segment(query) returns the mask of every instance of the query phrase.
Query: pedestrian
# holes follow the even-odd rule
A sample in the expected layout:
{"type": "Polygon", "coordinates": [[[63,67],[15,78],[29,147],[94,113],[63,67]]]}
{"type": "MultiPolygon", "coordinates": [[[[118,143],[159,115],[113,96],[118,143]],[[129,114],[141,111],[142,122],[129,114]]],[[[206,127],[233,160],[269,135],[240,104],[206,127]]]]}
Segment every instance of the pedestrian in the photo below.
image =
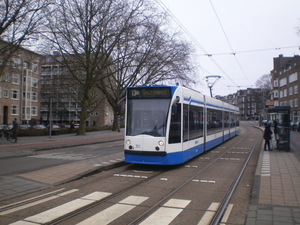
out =
{"type": "Polygon", "coordinates": [[[70,134],[71,132],[72,134],[75,127],[75,123],[73,119],[70,123],[70,134]]]}
{"type": "Polygon", "coordinates": [[[17,118],[15,118],[13,122],[13,126],[11,130],[12,131],[12,135],[15,139],[15,142],[17,142],[17,134],[19,126],[17,120],[17,118]]]}
{"type": "Polygon", "coordinates": [[[265,127],[264,134],[264,136],[263,136],[265,140],[265,142],[264,151],[268,151],[269,150],[269,151],[273,151],[272,150],[270,146],[270,142],[272,138],[272,134],[273,132],[271,130],[271,124],[269,123],[267,123],[265,127]],[[268,145],[268,150],[267,150],[267,147],[268,145]]]}

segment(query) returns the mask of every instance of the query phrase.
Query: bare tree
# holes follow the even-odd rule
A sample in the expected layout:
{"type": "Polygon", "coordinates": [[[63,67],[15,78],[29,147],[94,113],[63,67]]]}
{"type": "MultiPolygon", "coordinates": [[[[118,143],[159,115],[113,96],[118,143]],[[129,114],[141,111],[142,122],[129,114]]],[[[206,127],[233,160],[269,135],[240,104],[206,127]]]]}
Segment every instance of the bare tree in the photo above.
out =
{"type": "Polygon", "coordinates": [[[34,39],[34,40],[38,39],[38,35],[45,21],[44,16],[47,11],[50,4],[50,0],[4,0],[0,2],[0,69],[0,77],[3,70],[12,57],[21,45],[28,44],[34,39]]]}
{"type": "MultiPolygon", "coordinates": [[[[96,84],[99,89],[105,94],[111,106],[115,109],[120,99],[125,98],[125,90],[127,86],[145,85],[166,84],[173,81],[173,85],[176,82],[188,83],[193,82],[193,77],[186,74],[192,75],[193,69],[191,55],[192,51],[190,45],[180,40],[180,35],[177,33],[170,35],[165,31],[161,31],[165,21],[165,14],[156,14],[145,20],[139,20],[144,22],[136,25],[136,29],[128,30],[121,36],[121,41],[118,42],[116,47],[113,52],[112,61],[113,66],[109,68],[108,74],[110,74],[106,80],[103,80],[96,84]]],[[[113,130],[117,130],[117,114],[115,110],[114,119],[113,130]]]]}
{"type": "Polygon", "coordinates": [[[272,77],[271,74],[267,74],[263,75],[257,80],[255,84],[256,86],[256,87],[266,90],[270,90],[272,89],[271,80],[272,77]]]}
{"type": "Polygon", "coordinates": [[[51,46],[53,51],[59,52],[62,58],[60,62],[67,70],[80,91],[81,98],[80,103],[81,109],[79,134],[85,134],[85,123],[87,116],[87,112],[93,102],[91,98],[94,87],[98,88],[106,97],[111,106],[115,107],[117,103],[125,94],[125,87],[145,83],[156,83],[172,79],[189,79],[185,74],[191,67],[188,62],[190,48],[187,44],[178,41],[178,35],[167,35],[162,27],[166,25],[164,15],[157,12],[150,1],[142,0],[61,0],[49,18],[48,32],[43,36],[47,41],[47,46],[51,46]]]}

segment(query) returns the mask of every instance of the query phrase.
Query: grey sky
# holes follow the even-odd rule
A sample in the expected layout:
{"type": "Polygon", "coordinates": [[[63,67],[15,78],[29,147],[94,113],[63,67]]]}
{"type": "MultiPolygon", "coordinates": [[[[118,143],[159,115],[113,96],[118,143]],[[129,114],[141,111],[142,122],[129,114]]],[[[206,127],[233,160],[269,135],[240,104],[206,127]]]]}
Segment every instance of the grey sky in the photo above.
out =
{"type": "MultiPolygon", "coordinates": [[[[300,0],[201,0],[155,0],[169,9],[172,14],[188,31],[197,42],[193,41],[186,35],[187,39],[193,42],[197,50],[196,61],[200,67],[198,75],[199,84],[193,87],[203,92],[204,94],[209,95],[209,90],[205,81],[204,77],[210,75],[219,75],[223,78],[213,87],[213,95],[224,95],[235,92],[239,89],[244,89],[251,86],[255,87],[255,83],[262,75],[270,73],[273,67],[273,58],[281,54],[288,56],[300,55],[300,37],[297,33],[297,27],[300,27],[300,0]],[[213,54],[210,58],[205,54],[213,54]]],[[[174,22],[175,26],[179,25],[174,22]]]]}

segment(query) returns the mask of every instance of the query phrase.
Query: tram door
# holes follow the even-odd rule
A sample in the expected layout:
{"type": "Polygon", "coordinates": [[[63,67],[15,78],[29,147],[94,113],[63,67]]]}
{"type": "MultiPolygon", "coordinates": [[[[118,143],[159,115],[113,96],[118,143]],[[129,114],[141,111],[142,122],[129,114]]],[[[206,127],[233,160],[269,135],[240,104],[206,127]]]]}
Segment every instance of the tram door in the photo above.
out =
{"type": "Polygon", "coordinates": [[[277,135],[278,133],[277,142],[277,149],[280,150],[289,151],[290,149],[290,106],[282,107],[275,107],[277,106],[270,108],[269,107],[268,112],[272,115],[272,119],[277,121],[277,135]]]}

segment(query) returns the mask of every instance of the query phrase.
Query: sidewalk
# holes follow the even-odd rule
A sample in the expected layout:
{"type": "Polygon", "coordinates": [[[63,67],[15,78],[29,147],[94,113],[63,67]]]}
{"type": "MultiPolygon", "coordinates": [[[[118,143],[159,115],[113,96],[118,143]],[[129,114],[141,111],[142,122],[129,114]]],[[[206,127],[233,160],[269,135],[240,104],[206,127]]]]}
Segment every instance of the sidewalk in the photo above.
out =
{"type": "MultiPolygon", "coordinates": [[[[262,145],[258,164],[255,175],[254,183],[252,192],[251,203],[248,210],[246,225],[268,225],[272,224],[275,225],[283,225],[300,224],[300,163],[295,156],[293,148],[290,152],[274,150],[272,151],[264,151],[264,140],[262,145]]],[[[273,140],[273,147],[275,147],[275,140],[273,140]]],[[[260,129],[264,129],[259,127],[258,127],[260,129]]]]}
{"type": "MultiPolygon", "coordinates": [[[[8,199],[29,193],[59,184],[67,182],[87,175],[93,173],[108,169],[112,167],[124,164],[123,151],[105,156],[86,159],[69,163],[27,173],[20,174],[13,176],[4,176],[0,177],[0,201],[8,199]]],[[[122,140],[124,139],[124,131],[122,128],[120,132],[114,132],[109,130],[103,131],[89,132],[85,135],[79,136],[75,134],[57,135],[52,136],[26,137],[18,137],[18,143],[10,143],[2,140],[0,147],[0,158],[19,156],[29,156],[34,155],[36,151],[52,149],[64,147],[78,146],[122,140]]]]}
{"type": "Polygon", "coordinates": [[[10,143],[4,139],[0,140],[0,158],[14,156],[22,156],[31,155],[35,152],[41,150],[46,150],[65,147],[78,146],[106,142],[118,140],[124,140],[124,129],[121,129],[119,132],[108,130],[89,132],[86,133],[86,135],[69,134],[46,136],[22,137],[18,137],[18,143],[10,143]]]}

